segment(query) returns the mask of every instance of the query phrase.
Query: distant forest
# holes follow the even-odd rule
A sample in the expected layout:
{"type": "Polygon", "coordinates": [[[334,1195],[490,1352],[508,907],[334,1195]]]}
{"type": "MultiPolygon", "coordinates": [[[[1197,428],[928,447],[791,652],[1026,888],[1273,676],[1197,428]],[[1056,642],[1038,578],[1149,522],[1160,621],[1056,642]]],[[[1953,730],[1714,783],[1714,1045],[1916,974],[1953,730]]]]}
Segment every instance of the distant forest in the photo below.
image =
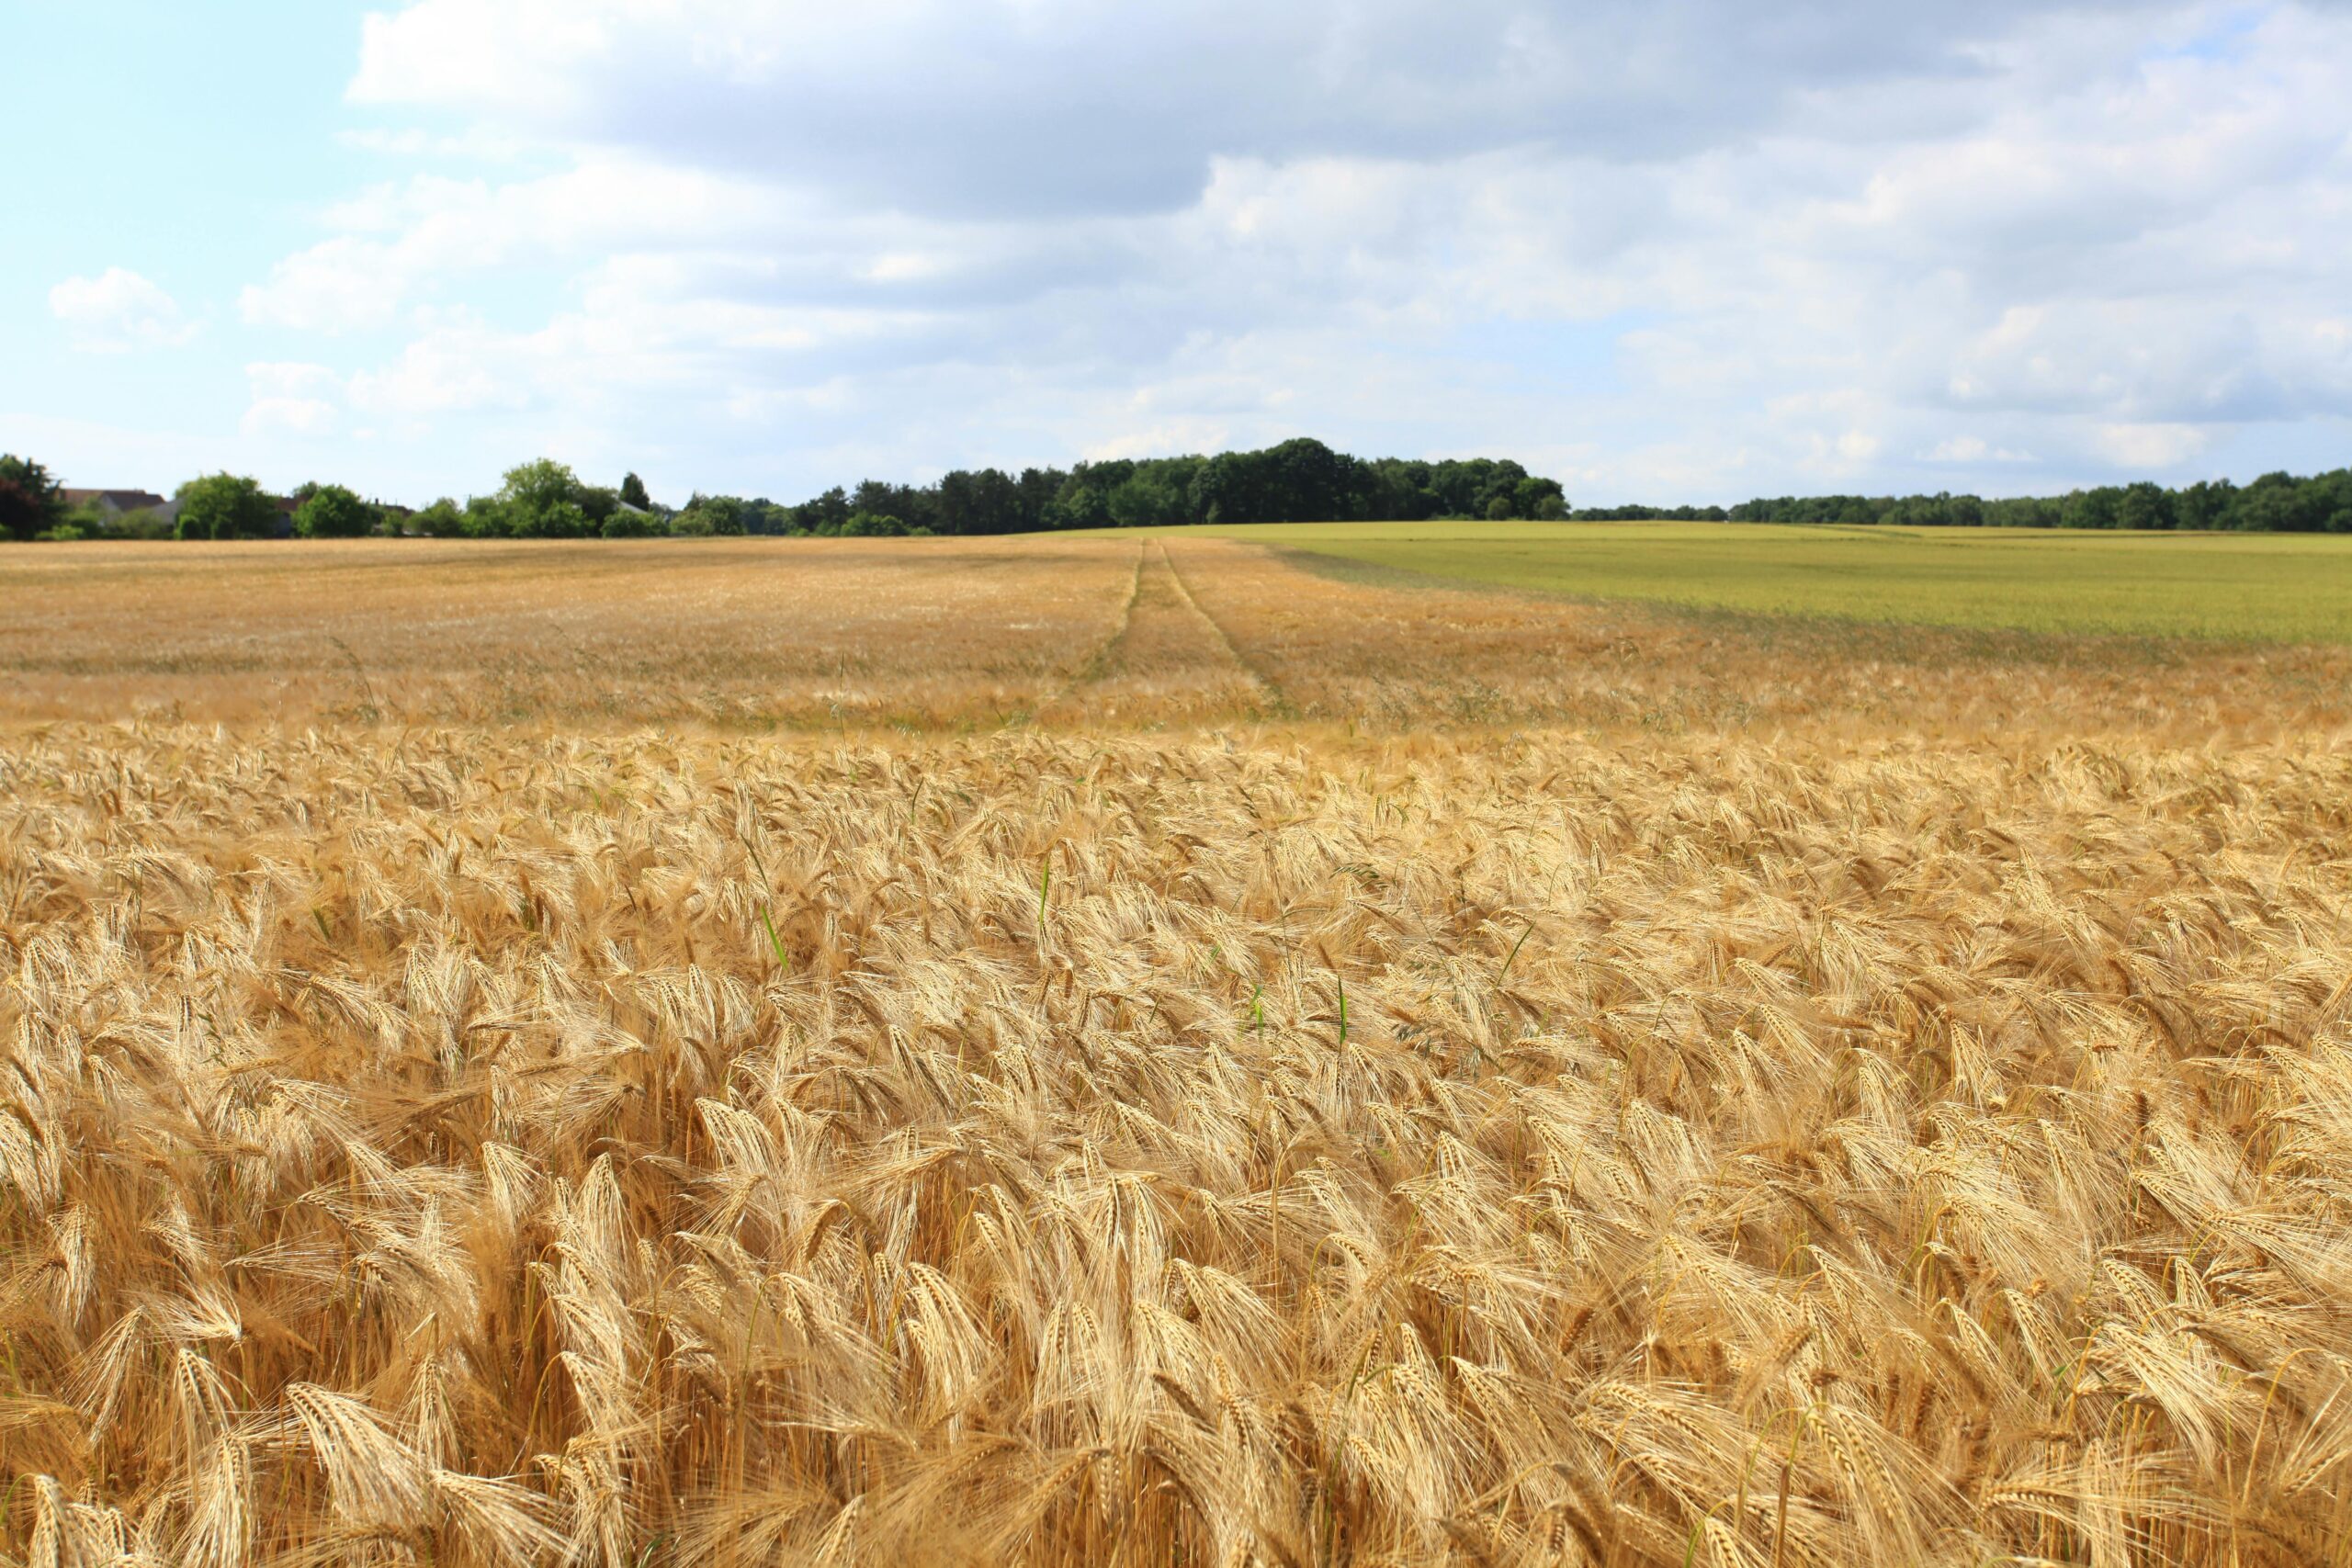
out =
{"type": "Polygon", "coordinates": [[[1037,531],[1271,522],[1478,520],[1663,520],[1838,525],[2352,533],[2352,468],[2300,479],[2278,471],[2241,487],[2224,479],[2169,489],[2151,482],[2076,490],[2063,496],[1989,499],[1965,493],[1758,498],[1731,507],[1623,505],[1571,510],[1561,484],[1508,459],[1363,459],[1302,437],[1258,451],[1082,463],[1069,468],[957,469],[925,486],[869,479],[789,505],[761,497],[695,493],[683,508],[658,504],[633,473],[614,488],[582,482],[570,467],[543,457],[510,469],[497,493],[413,510],[365,500],[340,485],[311,483],[280,499],[251,479],[218,473],[187,482],[167,503],[125,512],[101,501],[139,492],[77,492],[100,499],[76,503],[40,463],[0,456],[0,538],[351,536],[373,533],[470,537],[557,537],[741,535],[854,536],[1000,535],[1037,531]]]}
{"type": "Polygon", "coordinates": [[[2076,490],[2061,496],[1988,499],[1948,492],[1903,496],[1837,495],[1755,499],[1728,508],[1630,505],[1575,510],[1575,519],[1599,521],[1660,520],[1884,525],[2352,533],[2352,468],[2300,479],[2282,471],[2267,474],[2243,487],[2224,479],[2169,489],[2148,481],[2076,490]]]}
{"type": "Polygon", "coordinates": [[[1988,499],[1967,493],[1758,498],[1729,507],[1628,505],[1571,509],[1557,480],[1531,475],[1516,461],[1479,458],[1437,462],[1351,457],[1306,438],[1260,451],[1078,465],[1074,469],[956,470],[922,488],[869,480],[790,506],[731,497],[695,497],[686,513],[717,509],[748,532],[835,534],[870,530],[966,534],[1253,522],[1483,519],[1668,520],[1837,525],[2352,533],[2352,468],[2301,479],[2278,471],[2242,486],[2222,479],[2171,489],[2148,481],[2076,490],[2060,496],[1988,499]]]}
{"type": "Polygon", "coordinates": [[[942,535],[986,535],[1036,531],[1252,522],[1461,519],[1566,519],[1569,514],[1561,485],[1510,460],[1478,457],[1439,461],[1356,457],[1303,437],[1255,451],[1078,464],[1071,469],[1028,468],[1016,476],[995,468],[951,471],[931,485],[916,486],[867,479],[853,489],[834,488],[797,505],[779,506],[763,500],[695,496],[686,512],[717,505],[740,509],[748,532],[857,533],[874,520],[942,535]]]}
{"type": "Polygon", "coordinates": [[[1954,493],[1760,498],[1728,507],[1627,505],[1570,509],[1558,480],[1534,476],[1510,459],[1415,460],[1356,457],[1300,438],[1261,451],[1077,465],[1074,469],[957,470],[922,487],[869,480],[790,506],[758,499],[695,496],[686,512],[718,510],[747,532],[826,534],[872,530],[964,534],[1253,522],[1483,519],[1666,520],[1888,525],[2310,532],[2352,532],[2352,468],[2303,479],[2272,472],[2243,487],[2224,479],[2170,489],[2149,482],[2077,490],[2061,496],[1991,499],[1954,493]]]}

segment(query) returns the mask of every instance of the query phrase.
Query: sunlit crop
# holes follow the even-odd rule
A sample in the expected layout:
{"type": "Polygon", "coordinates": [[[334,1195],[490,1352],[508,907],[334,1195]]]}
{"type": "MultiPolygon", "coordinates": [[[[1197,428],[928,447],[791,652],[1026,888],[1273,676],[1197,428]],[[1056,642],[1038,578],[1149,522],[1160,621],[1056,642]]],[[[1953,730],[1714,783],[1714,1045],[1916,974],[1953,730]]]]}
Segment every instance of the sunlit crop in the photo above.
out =
{"type": "Polygon", "coordinates": [[[2309,663],[2124,665],[2007,652],[2011,706],[1864,645],[1750,642],[1745,678],[1722,629],[1320,579],[1224,546],[1125,546],[1058,612],[1077,635],[991,726],[959,694],[934,724],[810,736],[605,723],[541,705],[514,723],[407,713],[390,642],[350,644],[384,711],[217,727],[170,715],[10,728],[0,752],[0,1555],[9,1564],[1410,1564],[2306,1563],[2344,1551],[2352,1469],[2352,764],[2309,663]],[[1501,660],[1545,615],[1566,656],[1501,660]],[[1685,658],[1671,677],[1623,643],[1685,658]]]}

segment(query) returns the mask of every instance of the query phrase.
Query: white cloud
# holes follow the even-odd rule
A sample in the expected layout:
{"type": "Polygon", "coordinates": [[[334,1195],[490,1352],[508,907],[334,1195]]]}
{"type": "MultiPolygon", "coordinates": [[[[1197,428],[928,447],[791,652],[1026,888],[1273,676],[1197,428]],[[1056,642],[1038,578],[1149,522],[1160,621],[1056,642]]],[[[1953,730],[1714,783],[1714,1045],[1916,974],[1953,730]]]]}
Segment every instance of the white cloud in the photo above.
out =
{"type": "Polygon", "coordinates": [[[240,426],[247,436],[279,434],[315,437],[333,434],[340,423],[341,378],[331,367],[309,363],[254,363],[246,367],[251,400],[240,426]]]}
{"type": "Polygon", "coordinates": [[[2032,461],[2030,454],[1996,446],[1977,435],[1962,435],[1944,439],[1925,455],[1925,460],[1931,463],[1972,465],[1984,463],[2017,463],[2032,461]]]}
{"type": "Polygon", "coordinates": [[[324,220],[339,233],[277,263],[266,282],[243,290],[240,308],[247,322],[335,333],[381,328],[422,296],[501,268],[565,262],[626,251],[632,242],[743,244],[776,241],[782,204],[766,190],[727,176],[660,165],[628,154],[583,154],[561,173],[501,183],[426,175],[370,187],[326,209],[324,220]]]}
{"type": "Polygon", "coordinates": [[[2352,246],[2352,14],[2317,2],[2238,14],[2195,3],[1739,6],[1718,0],[1566,6],[1480,0],[1439,11],[1401,0],[1109,6],[1106,0],[890,0],[854,8],[720,0],[420,0],[368,21],[352,98],[434,126],[374,133],[380,151],[469,166],[366,187],[322,213],[323,233],[243,297],[248,321],[331,333],[400,329],[402,346],[341,367],[352,409],[418,432],[450,428],[671,452],[705,486],[832,483],[853,461],[896,472],[1319,434],[1364,449],[1501,451],[1557,462],[1583,498],[1724,499],[1807,485],[2043,488],[2209,459],[2245,429],[2324,455],[2352,406],[2352,347],[2339,260],[2352,246]]]}
{"type": "Polygon", "coordinates": [[[566,0],[507,0],[484,6],[425,4],[365,17],[360,68],[348,94],[358,103],[444,102],[497,104],[542,115],[571,107],[581,66],[612,58],[611,36],[595,6],[569,4],[566,0]]]}
{"type": "Polygon", "coordinates": [[[480,128],[454,134],[435,134],[414,127],[397,130],[379,128],[348,130],[337,133],[336,143],[352,149],[392,158],[446,158],[492,163],[513,163],[530,151],[526,142],[480,128]]]}
{"type": "Polygon", "coordinates": [[[198,331],[196,324],[184,320],[176,303],[163,288],[138,273],[116,265],[96,276],[68,278],[52,288],[48,298],[53,316],[73,329],[74,346],[88,352],[119,353],[134,349],[175,346],[188,343],[198,331]]]}
{"type": "Polygon", "coordinates": [[[334,333],[380,326],[394,319],[407,280],[388,246],[364,238],[345,234],[320,243],[277,263],[266,285],[249,286],[241,293],[240,310],[246,323],[334,333]]]}
{"type": "Polygon", "coordinates": [[[521,405],[529,396],[528,353],[518,351],[523,341],[498,333],[471,317],[458,316],[433,323],[388,367],[354,377],[349,389],[354,405],[366,412],[411,418],[521,405]]]}
{"type": "Polygon", "coordinates": [[[2109,424],[2101,425],[2097,433],[2099,448],[2117,465],[2135,469],[2162,470],[2175,468],[2200,453],[2211,438],[2208,430],[2190,424],[2109,424]]]}

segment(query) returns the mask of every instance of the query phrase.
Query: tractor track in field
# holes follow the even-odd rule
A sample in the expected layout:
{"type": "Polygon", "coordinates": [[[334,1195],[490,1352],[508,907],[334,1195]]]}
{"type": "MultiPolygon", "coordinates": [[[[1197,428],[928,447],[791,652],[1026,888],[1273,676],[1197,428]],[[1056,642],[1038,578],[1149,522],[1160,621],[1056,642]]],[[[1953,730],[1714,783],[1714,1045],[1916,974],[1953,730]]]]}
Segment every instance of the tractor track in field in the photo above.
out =
{"type": "Polygon", "coordinates": [[[1232,662],[1246,672],[1265,699],[1264,708],[1271,716],[1295,716],[1296,710],[1276,681],[1239,650],[1224,626],[1201,604],[1174,561],[1164,539],[1158,542],[1161,557],[1177,591],[1191,612],[1208,628],[1232,662]]]}
{"type": "Polygon", "coordinates": [[[1280,716],[1289,710],[1277,686],[1241,656],[1221,626],[1200,605],[1174,565],[1170,552],[1160,541],[1140,541],[1129,597],[1117,628],[1066,686],[1040,705],[1039,716],[1053,722],[1117,722],[1122,715],[1194,722],[1280,716]]]}

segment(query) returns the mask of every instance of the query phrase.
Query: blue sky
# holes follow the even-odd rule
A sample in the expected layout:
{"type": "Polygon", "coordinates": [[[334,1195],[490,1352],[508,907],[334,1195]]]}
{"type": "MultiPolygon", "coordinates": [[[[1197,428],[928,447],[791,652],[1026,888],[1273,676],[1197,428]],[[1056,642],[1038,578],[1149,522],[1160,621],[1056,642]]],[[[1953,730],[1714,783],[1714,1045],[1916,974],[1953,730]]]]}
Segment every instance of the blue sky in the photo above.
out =
{"type": "Polygon", "coordinates": [[[492,489],[503,467],[546,452],[608,482],[633,468],[662,495],[719,488],[788,499],[859,477],[1249,445],[1309,433],[1363,452],[1511,455],[1563,478],[1578,502],[1946,488],[2011,493],[2144,475],[2167,479],[2343,466],[2352,454],[2352,12],[2335,0],[2263,6],[1712,0],[1457,1],[1226,0],[873,0],[857,7],[753,0],[422,0],[409,5],[0,0],[0,47],[18,62],[0,117],[13,199],[0,249],[0,447],[39,457],[75,483],[167,488],[199,470],[229,466],[284,487],[315,476],[409,502],[492,489]]]}
{"type": "MultiPolygon", "coordinates": [[[[63,281],[131,267],[198,316],[311,236],[311,201],[361,172],[334,137],[344,110],[339,75],[305,78],[300,66],[350,54],[358,12],[282,1],[235,7],[227,25],[207,8],[146,4],[9,4],[0,6],[0,42],[13,61],[8,92],[0,95],[0,138],[13,197],[0,254],[0,446],[72,446],[75,468],[111,459],[103,434],[85,446],[50,434],[51,423],[121,427],[146,439],[217,432],[224,401],[242,412],[249,344],[202,321],[150,321],[151,333],[171,341],[171,353],[130,352],[113,326],[68,323],[51,310],[51,289],[63,281]]],[[[124,453],[126,462],[146,483],[162,479],[141,453],[124,453]]]]}

